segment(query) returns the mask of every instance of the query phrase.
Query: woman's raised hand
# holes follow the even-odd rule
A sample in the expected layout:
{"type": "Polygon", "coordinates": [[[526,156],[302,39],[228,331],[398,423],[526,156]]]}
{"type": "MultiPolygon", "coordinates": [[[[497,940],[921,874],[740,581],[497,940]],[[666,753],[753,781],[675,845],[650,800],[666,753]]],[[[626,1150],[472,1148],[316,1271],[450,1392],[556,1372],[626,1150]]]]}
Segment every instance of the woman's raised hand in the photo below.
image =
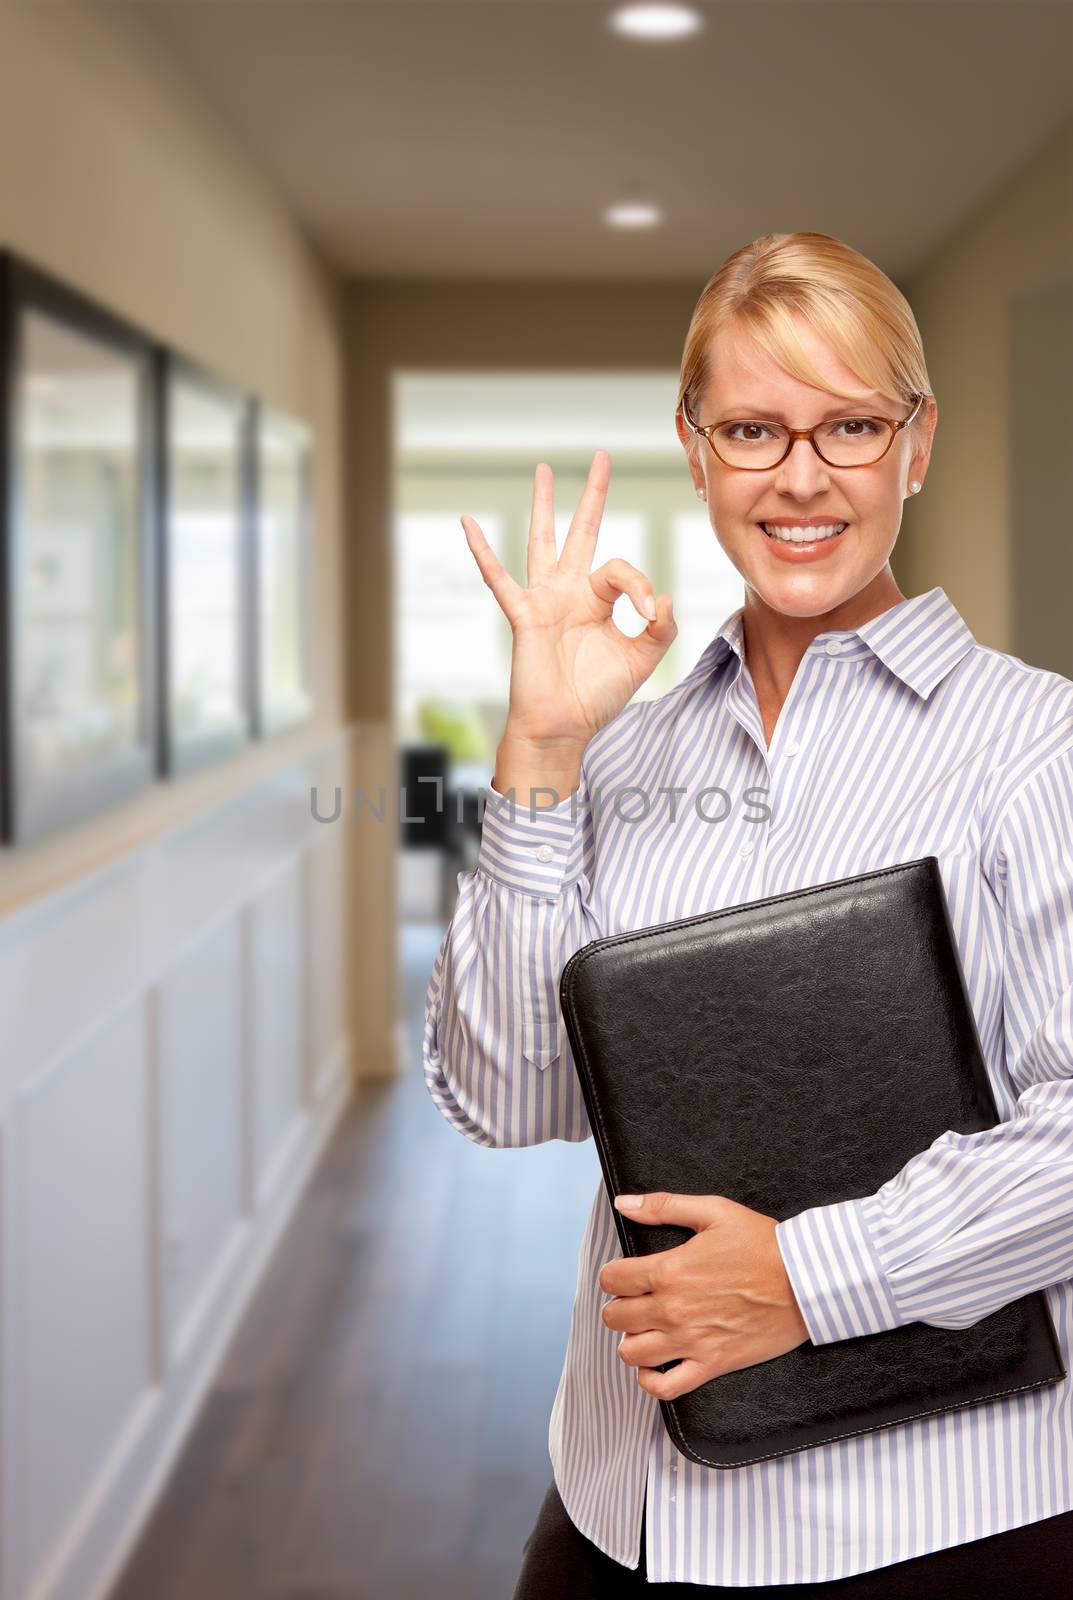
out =
{"type": "Polygon", "coordinates": [[[614,557],[590,572],[610,475],[610,456],[598,449],[560,554],[556,554],[552,469],[543,462],[536,467],[527,553],[527,588],[517,583],[501,564],[472,517],[461,518],[471,552],[511,626],[513,637],[508,719],[503,741],[535,752],[581,750],[593,735],[619,712],[659,663],[677,634],[670,594],[655,596],[648,576],[628,561],[614,557]],[[643,632],[633,638],[622,633],[612,619],[613,604],[625,592],[637,610],[649,619],[643,632]]]}

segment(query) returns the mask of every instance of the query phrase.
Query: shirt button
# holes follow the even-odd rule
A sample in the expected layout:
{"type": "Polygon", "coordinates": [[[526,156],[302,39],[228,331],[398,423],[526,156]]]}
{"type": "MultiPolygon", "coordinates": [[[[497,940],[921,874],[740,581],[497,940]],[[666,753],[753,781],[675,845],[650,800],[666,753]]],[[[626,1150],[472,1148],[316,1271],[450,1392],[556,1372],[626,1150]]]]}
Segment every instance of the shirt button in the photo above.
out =
{"type": "Polygon", "coordinates": [[[841,640],[829,640],[826,645],[826,654],[833,656],[840,654],[845,646],[841,640]]]}
{"type": "Polygon", "coordinates": [[[751,840],[747,840],[740,846],[740,855],[745,858],[752,853],[755,847],[755,842],[751,840]]]}
{"type": "Polygon", "coordinates": [[[537,848],[535,853],[538,860],[542,862],[546,862],[552,859],[554,854],[553,848],[547,844],[543,844],[537,848]]]}
{"type": "Polygon", "coordinates": [[[784,747],[784,753],[789,756],[793,756],[799,753],[800,745],[798,741],[794,740],[790,740],[784,747]]]}

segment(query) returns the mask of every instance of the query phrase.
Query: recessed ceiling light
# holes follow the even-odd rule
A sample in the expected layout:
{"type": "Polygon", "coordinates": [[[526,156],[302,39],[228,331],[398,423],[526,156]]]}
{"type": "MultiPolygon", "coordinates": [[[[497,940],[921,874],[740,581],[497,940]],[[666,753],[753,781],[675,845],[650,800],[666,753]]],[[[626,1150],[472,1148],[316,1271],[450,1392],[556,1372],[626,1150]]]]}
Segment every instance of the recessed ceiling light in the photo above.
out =
{"type": "Polygon", "coordinates": [[[663,214],[659,207],[646,202],[636,201],[628,201],[611,205],[604,213],[604,221],[611,226],[622,228],[644,228],[658,225],[662,220],[663,214]]]}
{"type": "Polygon", "coordinates": [[[610,17],[610,25],[614,30],[632,37],[646,39],[677,39],[693,34],[704,26],[704,18],[694,7],[675,3],[635,3],[619,7],[610,17]]]}

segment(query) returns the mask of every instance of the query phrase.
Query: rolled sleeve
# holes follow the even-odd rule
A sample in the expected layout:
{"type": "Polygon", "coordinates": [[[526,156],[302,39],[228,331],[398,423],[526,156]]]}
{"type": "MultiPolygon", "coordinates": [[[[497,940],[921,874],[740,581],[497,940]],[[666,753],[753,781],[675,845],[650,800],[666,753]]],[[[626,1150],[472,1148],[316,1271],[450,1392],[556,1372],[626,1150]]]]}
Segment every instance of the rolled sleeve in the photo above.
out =
{"type": "Polygon", "coordinates": [[[869,1229],[867,1214],[870,1196],[809,1208],[776,1224],[775,1236],[793,1291],[813,1344],[820,1345],[900,1326],[907,1320],[900,1311],[869,1229]]]}

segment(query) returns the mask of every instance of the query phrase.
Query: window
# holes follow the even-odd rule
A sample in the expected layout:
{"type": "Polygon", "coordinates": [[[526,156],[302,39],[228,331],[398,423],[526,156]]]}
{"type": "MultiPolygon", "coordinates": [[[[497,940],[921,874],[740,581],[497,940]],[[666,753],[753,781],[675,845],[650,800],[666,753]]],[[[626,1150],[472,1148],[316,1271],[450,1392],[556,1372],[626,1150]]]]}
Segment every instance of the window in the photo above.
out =
{"type": "Polygon", "coordinates": [[[744,603],[744,581],[719,543],[705,511],[677,513],[672,520],[672,555],[674,608],[679,630],[674,646],[676,679],[687,676],[725,619],[744,603]]]}
{"type": "MultiPolygon", "coordinates": [[[[421,708],[431,703],[459,705],[501,700],[506,703],[512,637],[510,627],[474,560],[457,512],[401,512],[396,519],[396,588],[405,598],[397,619],[396,702],[403,738],[421,737],[421,708]]],[[[498,557],[503,560],[503,520],[495,510],[476,508],[472,513],[498,557]]]]}

